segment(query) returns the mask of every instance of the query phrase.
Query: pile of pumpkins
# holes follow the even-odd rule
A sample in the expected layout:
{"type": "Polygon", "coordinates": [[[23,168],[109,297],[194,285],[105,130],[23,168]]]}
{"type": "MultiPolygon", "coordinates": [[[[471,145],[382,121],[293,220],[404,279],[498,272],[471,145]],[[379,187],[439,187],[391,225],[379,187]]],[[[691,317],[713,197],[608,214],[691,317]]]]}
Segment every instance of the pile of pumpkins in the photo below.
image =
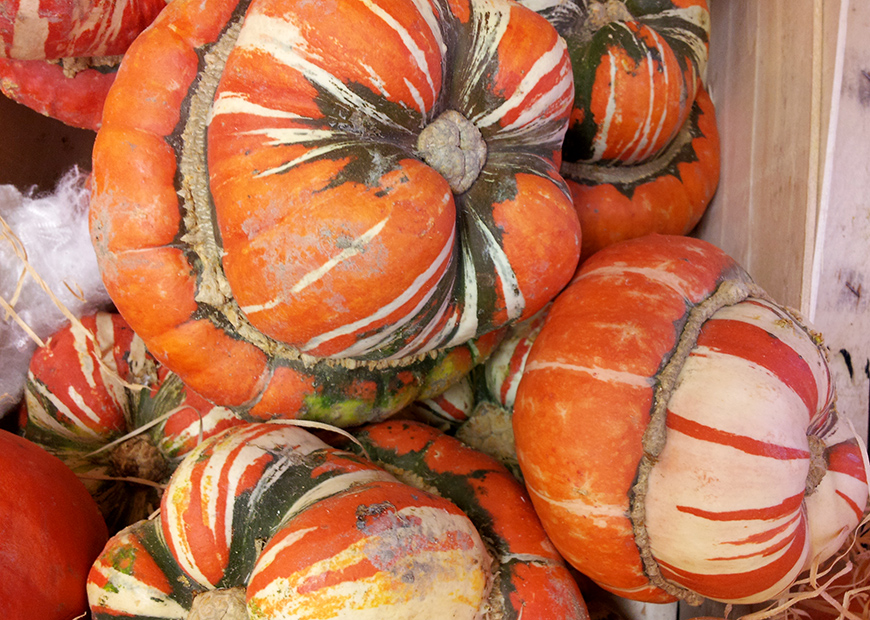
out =
{"type": "Polygon", "coordinates": [[[52,336],[32,359],[17,432],[0,434],[0,608],[5,618],[360,618],[589,618],[582,583],[637,601],[759,603],[776,598],[847,545],[863,521],[868,498],[867,449],[839,413],[824,341],[798,314],[772,300],[730,256],[691,235],[719,181],[719,137],[705,78],[711,17],[705,0],[146,0],[60,7],[24,2],[0,16],[0,86],[6,95],[62,122],[96,131],[91,181],[90,234],[113,310],[80,318],[52,336]]]}

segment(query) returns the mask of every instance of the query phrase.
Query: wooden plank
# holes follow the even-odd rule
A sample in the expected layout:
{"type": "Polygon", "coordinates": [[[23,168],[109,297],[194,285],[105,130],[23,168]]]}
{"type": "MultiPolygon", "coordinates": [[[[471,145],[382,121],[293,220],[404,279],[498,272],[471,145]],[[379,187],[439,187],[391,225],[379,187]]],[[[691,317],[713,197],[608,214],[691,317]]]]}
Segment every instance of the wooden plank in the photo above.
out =
{"type": "Polygon", "coordinates": [[[809,259],[805,244],[816,212],[817,144],[820,98],[820,85],[815,82],[820,72],[813,69],[819,58],[813,42],[821,39],[817,10],[823,0],[710,0],[712,25],[709,79],[722,141],[722,172],[719,190],[695,234],[712,242],[737,259],[777,301],[796,308],[800,306],[805,265],[809,259]]]}
{"type": "Polygon", "coordinates": [[[831,351],[838,393],[838,409],[852,421],[861,437],[867,440],[870,411],[870,209],[867,204],[870,193],[870,43],[870,2],[844,1],[841,24],[844,33],[836,70],[841,79],[834,92],[820,201],[819,225],[815,245],[808,318],[823,335],[831,351]]]}

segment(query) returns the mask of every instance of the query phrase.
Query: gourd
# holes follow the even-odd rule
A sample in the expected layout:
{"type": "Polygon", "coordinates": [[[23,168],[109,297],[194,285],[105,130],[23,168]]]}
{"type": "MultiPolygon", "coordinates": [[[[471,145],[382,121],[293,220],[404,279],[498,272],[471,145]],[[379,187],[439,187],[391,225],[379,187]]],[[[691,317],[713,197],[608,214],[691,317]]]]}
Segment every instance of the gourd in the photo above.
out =
{"type": "Polygon", "coordinates": [[[710,243],[688,237],[652,235],[611,245],[586,260],[573,281],[554,301],[528,355],[512,411],[517,458],[534,506],[557,549],[575,568],[618,596],[651,602],[716,600],[733,603],[754,603],[772,598],[787,588],[802,571],[834,554],[862,517],[867,501],[866,449],[837,410],[835,392],[822,339],[798,314],[773,302],[731,258],[710,243]]]}
{"type": "Polygon", "coordinates": [[[80,478],[97,502],[112,533],[151,514],[159,505],[162,487],[177,464],[200,440],[244,421],[225,408],[216,407],[182,384],[179,378],[153,359],[140,339],[117,313],[99,312],[81,318],[77,324],[70,324],[51,335],[32,357],[26,382],[21,428],[24,436],[58,458],[80,478]]]}
{"type": "Polygon", "coordinates": [[[564,160],[605,165],[632,165],[649,161],[663,152],[687,121],[697,94],[705,80],[709,49],[710,17],[706,0],[522,0],[550,21],[567,42],[574,72],[575,97],[564,148],[564,160]]]}
{"type": "Polygon", "coordinates": [[[166,4],[166,0],[79,0],[75,2],[11,2],[0,16],[0,91],[10,98],[42,114],[76,127],[96,130],[99,126],[103,103],[115,76],[121,57],[135,37],[149,25],[166,4]]]}
{"type": "Polygon", "coordinates": [[[0,605],[5,620],[71,620],[86,612],[85,582],[90,566],[99,554],[108,536],[107,527],[96,504],[84,486],[60,460],[30,441],[8,431],[0,430],[0,558],[0,605]]]}
{"type": "Polygon", "coordinates": [[[653,233],[688,234],[693,230],[711,202],[720,178],[720,147],[714,107],[704,83],[709,49],[710,16],[706,0],[682,2],[639,0],[522,0],[525,4],[547,18],[567,41],[574,71],[575,98],[570,125],[565,139],[560,173],[568,182],[583,232],[581,262],[603,247],[622,240],[653,233]]]}
{"type": "Polygon", "coordinates": [[[95,146],[91,232],[106,287],[119,310],[157,358],[199,394],[248,418],[309,417],[347,427],[393,414],[411,402],[440,394],[489,353],[502,327],[530,315],[555,296],[573,274],[579,256],[580,228],[557,163],[574,91],[565,43],[545,19],[513,2],[431,3],[338,1],[330,11],[306,2],[182,0],[170,4],[130,48],[109,96],[95,146]]]}
{"type": "Polygon", "coordinates": [[[713,103],[707,91],[700,88],[688,118],[675,137],[662,152],[645,162],[629,166],[611,166],[564,161],[560,171],[568,184],[583,232],[581,262],[602,248],[617,242],[654,233],[677,235],[685,235],[692,232],[706,211],[718,187],[721,168],[720,140],[713,103]]]}
{"type": "Polygon", "coordinates": [[[159,515],[133,525],[113,537],[91,569],[87,588],[93,620],[120,617],[202,618],[223,609],[227,619],[365,617],[416,618],[436,614],[451,618],[516,617],[514,606],[526,605],[525,618],[588,618],[579,590],[543,533],[529,503],[518,502],[523,492],[496,463],[482,461],[453,438],[438,439],[429,426],[367,429],[363,444],[384,452],[399,450],[401,458],[389,466],[399,474],[411,460],[418,476],[413,487],[363,457],[330,446],[307,431],[279,420],[231,428],[201,443],[177,468],[165,493],[159,515]],[[458,505],[438,494],[454,488],[458,505]],[[417,455],[436,441],[440,449],[417,455]],[[542,608],[557,615],[528,615],[542,608]],[[462,504],[476,508],[463,513],[462,504]]]}

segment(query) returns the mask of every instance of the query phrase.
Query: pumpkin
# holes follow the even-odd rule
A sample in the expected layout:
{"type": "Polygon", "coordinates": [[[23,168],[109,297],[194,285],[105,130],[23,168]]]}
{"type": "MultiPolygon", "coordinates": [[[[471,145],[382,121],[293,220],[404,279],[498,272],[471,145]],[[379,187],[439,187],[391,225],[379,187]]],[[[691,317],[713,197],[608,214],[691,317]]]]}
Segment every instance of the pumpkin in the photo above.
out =
{"type": "MultiPolygon", "coordinates": [[[[497,474],[461,450],[449,449],[432,468],[457,489],[481,512],[468,515],[450,500],[403,482],[363,457],[330,446],[307,431],[279,420],[234,427],[201,443],[177,468],[163,497],[160,515],[133,525],[111,538],[88,577],[88,596],[94,620],[118,617],[200,618],[223,611],[227,619],[367,617],[413,618],[431,615],[434,609],[443,617],[474,618],[504,610],[498,617],[516,617],[507,612],[514,603],[545,604],[552,593],[561,597],[550,604],[558,610],[564,601],[573,614],[560,617],[585,618],[582,600],[572,583],[562,580],[565,568],[546,540],[529,504],[516,517],[485,495],[488,490],[504,493],[507,500],[516,499],[517,487],[505,486],[497,474]],[[519,550],[536,554],[533,559],[508,554],[519,550]],[[483,530],[496,536],[490,543],[483,542],[483,530]],[[480,532],[472,519],[486,527],[480,532]]],[[[419,446],[422,434],[398,440],[419,446]]]]}
{"type": "Polygon", "coordinates": [[[564,158],[571,162],[629,165],[648,161],[664,151],[687,121],[695,98],[705,79],[709,48],[710,18],[707,0],[522,0],[550,20],[567,42],[574,72],[575,98],[564,146],[564,158]]]}
{"type": "Polygon", "coordinates": [[[84,317],[75,325],[70,324],[51,335],[32,357],[27,377],[21,427],[23,435],[63,461],[65,465],[79,476],[98,503],[111,532],[148,516],[158,507],[164,483],[183,456],[203,438],[245,422],[224,408],[216,407],[182,384],[179,378],[155,361],[147,352],[141,340],[117,313],[99,312],[84,317]]]}
{"type": "Polygon", "coordinates": [[[564,161],[560,171],[570,188],[583,233],[580,263],[602,248],[617,242],[654,233],[684,235],[692,231],[705,213],[718,187],[720,176],[720,141],[713,104],[707,91],[701,88],[688,118],[676,136],[661,153],[642,163],[630,166],[609,166],[564,161]]]}
{"type": "Polygon", "coordinates": [[[353,432],[358,442],[347,446],[355,451],[366,454],[374,462],[407,483],[430,490],[450,500],[471,517],[495,558],[497,564],[494,588],[500,591],[503,618],[587,618],[588,611],[575,579],[545,533],[524,488],[500,462],[445,433],[421,422],[396,419],[365,426],[353,432]]]}
{"type": "Polygon", "coordinates": [[[607,590],[622,597],[651,602],[716,600],[729,603],[754,603],[772,598],[788,587],[802,571],[832,555],[861,519],[868,497],[865,448],[839,413],[823,341],[798,314],[773,302],[729,256],[708,242],[683,236],[651,235],[606,247],[586,261],[571,284],[554,301],[527,358],[513,408],[513,425],[518,462],[535,508],[554,544],[569,563],[607,590]]]}
{"type": "Polygon", "coordinates": [[[139,33],[149,25],[166,4],[166,0],[82,0],[75,2],[21,2],[17,0],[8,3],[0,18],[0,91],[10,98],[40,113],[76,127],[95,130],[99,127],[103,104],[123,53],[139,33]]]}
{"type": "Polygon", "coordinates": [[[52,118],[72,127],[95,131],[99,128],[103,105],[117,70],[117,65],[108,65],[97,68],[91,68],[72,74],[65,72],[62,64],[41,60],[25,60],[0,58],[0,92],[10,99],[47,117],[52,118]]]}
{"type": "Polygon", "coordinates": [[[94,188],[90,228],[106,286],[118,309],[156,357],[204,397],[253,419],[302,416],[347,427],[394,413],[414,400],[431,397],[449,387],[490,351],[500,328],[530,315],[555,296],[573,274],[579,256],[580,228],[557,163],[574,91],[565,43],[543,17],[508,0],[430,3],[342,0],[327,5],[269,0],[182,0],[171,3],[131,46],[108,97],[93,156],[94,188]]]}
{"type": "Polygon", "coordinates": [[[71,620],[84,614],[87,609],[85,585],[90,566],[99,554],[108,537],[107,527],[96,504],[84,486],[60,460],[30,441],[4,430],[0,430],[0,575],[0,605],[5,620],[71,620]]]}

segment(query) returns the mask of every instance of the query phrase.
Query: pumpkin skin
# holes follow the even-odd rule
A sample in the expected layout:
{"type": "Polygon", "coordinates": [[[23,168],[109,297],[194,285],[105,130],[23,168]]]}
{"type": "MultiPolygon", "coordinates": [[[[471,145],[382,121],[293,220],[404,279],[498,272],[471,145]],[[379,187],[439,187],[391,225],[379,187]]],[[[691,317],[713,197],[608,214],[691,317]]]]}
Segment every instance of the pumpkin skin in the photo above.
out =
{"type": "Polygon", "coordinates": [[[50,620],[71,620],[87,612],[85,585],[90,566],[99,554],[108,537],[107,527],[96,504],[84,486],[61,461],[30,441],[7,431],[0,430],[0,574],[0,599],[4,618],[8,620],[29,620],[35,618],[50,620]]]}
{"type": "Polygon", "coordinates": [[[470,518],[450,501],[401,482],[385,470],[360,457],[331,447],[303,429],[277,421],[235,427],[202,443],[181,463],[164,495],[160,515],[127,528],[111,539],[93,566],[87,584],[93,620],[117,617],[186,618],[202,592],[218,592],[246,602],[248,618],[303,617],[307,618],[350,617],[423,617],[435,609],[449,617],[477,619],[493,588],[489,554],[470,518]]]}
{"type": "Polygon", "coordinates": [[[732,259],[707,242],[680,236],[653,235],[608,246],[586,261],[573,282],[554,302],[527,359],[512,414],[517,456],[531,498],[552,541],[570,564],[608,590],[622,597],[653,602],[712,599],[733,603],[751,603],[773,598],[812,563],[828,558],[860,520],[867,501],[867,481],[861,444],[838,418],[825,350],[819,338],[794,314],[773,303],[732,259]]]}
{"type": "Polygon", "coordinates": [[[535,312],[570,280],[579,255],[580,228],[557,163],[574,89],[565,44],[548,22],[533,12],[510,2],[416,4],[402,0],[372,4],[342,0],[333,13],[303,2],[182,1],[171,3],[132,46],[111,90],[94,150],[94,193],[91,212],[92,236],[108,293],[153,354],[195,390],[218,404],[257,415],[327,417],[332,424],[356,424],[394,413],[417,398],[434,395],[424,384],[450,351],[479,343],[506,324],[535,312]],[[447,112],[457,112],[469,122],[462,131],[478,132],[487,149],[481,173],[468,188],[454,193],[444,174],[423,162],[416,141],[447,112]],[[323,384],[333,386],[337,408],[349,399],[358,375],[387,401],[351,417],[313,411],[309,401],[323,384]]]}
{"type": "Polygon", "coordinates": [[[499,461],[426,424],[414,421],[389,420],[354,431],[360,447],[348,446],[357,451],[361,448],[375,462],[409,483],[435,490],[440,496],[448,498],[473,519],[482,536],[488,541],[498,563],[496,585],[504,602],[503,618],[545,619],[556,618],[589,618],[587,608],[576,582],[544,531],[524,488],[499,461]]]}
{"type": "Polygon", "coordinates": [[[61,64],[39,60],[24,60],[0,58],[0,91],[10,99],[39,113],[73,127],[95,131],[99,128],[104,102],[115,76],[117,65],[84,70],[72,76],[66,75],[61,64]]]}
{"type": "Polygon", "coordinates": [[[644,163],[632,166],[608,166],[563,162],[561,173],[568,183],[583,232],[580,263],[604,247],[617,242],[654,233],[674,235],[687,235],[692,231],[706,211],[718,187],[721,167],[720,140],[713,104],[706,89],[700,88],[690,115],[678,134],[661,153],[644,163]]]}
{"type": "Polygon", "coordinates": [[[631,165],[648,161],[662,152],[686,122],[697,93],[705,78],[709,48],[710,16],[707,0],[554,0],[524,0],[524,4],[532,7],[550,20],[567,42],[574,71],[575,99],[563,152],[564,160],[607,165],[631,165]]]}
{"type": "Polygon", "coordinates": [[[134,39],[156,16],[165,6],[165,0],[80,0],[62,3],[52,2],[23,3],[16,0],[5,4],[0,20],[0,90],[8,97],[40,113],[72,126],[96,131],[99,127],[104,102],[121,57],[134,39]]]}
{"type": "Polygon", "coordinates": [[[206,438],[229,427],[246,423],[228,410],[215,406],[184,386],[178,377],[160,365],[149,355],[141,341],[117,313],[99,312],[80,319],[81,329],[69,325],[50,336],[32,357],[25,387],[22,430],[24,436],[57,457],[80,477],[97,502],[112,533],[147,516],[159,507],[162,486],[184,455],[196,446],[201,437],[206,438]],[[120,443],[115,442],[130,433],[136,433],[120,443]]]}

